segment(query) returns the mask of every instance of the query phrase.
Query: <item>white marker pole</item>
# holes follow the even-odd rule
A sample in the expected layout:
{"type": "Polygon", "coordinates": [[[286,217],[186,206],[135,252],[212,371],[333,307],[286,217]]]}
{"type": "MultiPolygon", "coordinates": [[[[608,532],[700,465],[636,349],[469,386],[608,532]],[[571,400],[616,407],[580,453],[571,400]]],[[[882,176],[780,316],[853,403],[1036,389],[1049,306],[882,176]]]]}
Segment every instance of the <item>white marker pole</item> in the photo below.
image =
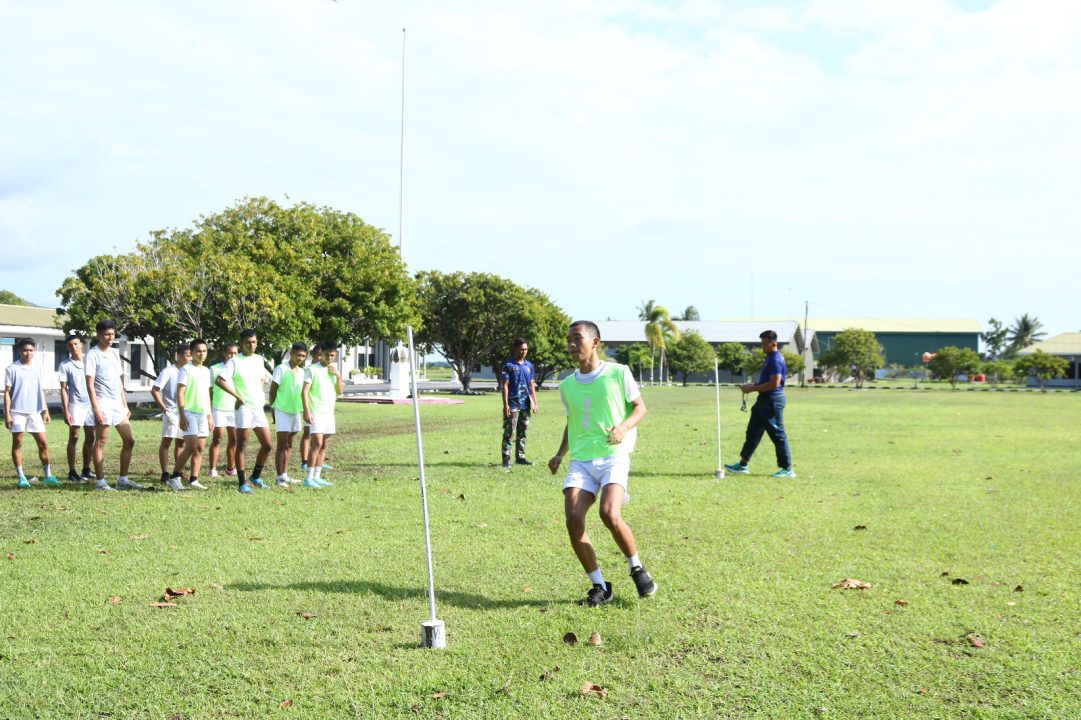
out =
{"type": "Polygon", "coordinates": [[[719,378],[719,366],[717,358],[715,356],[715,382],[716,404],[717,440],[717,468],[715,472],[715,478],[720,479],[725,478],[725,472],[722,460],[721,441],[721,420],[719,378]]]}
{"type": "Polygon", "coordinates": [[[446,648],[446,634],[444,621],[437,619],[435,602],[433,565],[431,547],[429,518],[426,493],[426,480],[420,421],[419,396],[416,380],[416,365],[413,335],[413,329],[409,325],[407,332],[409,349],[410,381],[413,403],[423,518],[428,580],[428,590],[430,613],[429,619],[421,623],[421,643],[423,647],[441,649],[446,648]]]}

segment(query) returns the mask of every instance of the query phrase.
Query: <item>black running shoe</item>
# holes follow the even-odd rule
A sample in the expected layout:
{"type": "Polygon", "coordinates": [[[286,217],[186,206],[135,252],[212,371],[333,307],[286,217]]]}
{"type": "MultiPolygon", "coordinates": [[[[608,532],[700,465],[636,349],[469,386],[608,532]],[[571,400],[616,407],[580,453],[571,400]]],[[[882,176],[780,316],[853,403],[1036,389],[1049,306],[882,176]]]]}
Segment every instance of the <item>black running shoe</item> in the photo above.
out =
{"type": "Polygon", "coordinates": [[[84,482],[83,478],[75,471],[70,471],[67,480],[74,483],[80,483],[84,482]]]}
{"type": "Polygon", "coordinates": [[[637,566],[631,572],[631,576],[637,588],[638,593],[640,597],[646,597],[651,596],[656,592],[657,588],[656,584],[643,566],[637,566]]]}
{"type": "Polygon", "coordinates": [[[588,607],[596,607],[602,604],[610,602],[613,597],[611,582],[606,582],[603,586],[599,584],[594,584],[588,592],[586,597],[579,603],[588,607]]]}
{"type": "Polygon", "coordinates": [[[521,457],[516,459],[516,464],[530,466],[534,464],[533,462],[523,457],[521,457]]]}

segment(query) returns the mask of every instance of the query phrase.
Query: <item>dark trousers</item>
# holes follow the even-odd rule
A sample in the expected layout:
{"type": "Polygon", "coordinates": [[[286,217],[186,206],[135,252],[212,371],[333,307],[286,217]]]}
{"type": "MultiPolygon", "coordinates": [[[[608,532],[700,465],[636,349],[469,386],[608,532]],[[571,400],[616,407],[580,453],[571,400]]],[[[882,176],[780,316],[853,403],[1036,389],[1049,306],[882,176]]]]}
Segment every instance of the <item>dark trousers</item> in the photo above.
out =
{"type": "Polygon", "coordinates": [[[510,461],[512,446],[515,451],[516,459],[525,459],[528,426],[531,412],[529,408],[520,409],[512,409],[509,415],[504,416],[502,444],[502,457],[505,462],[510,461]],[[516,442],[512,445],[512,437],[516,434],[516,442]]]}
{"type": "Polygon", "coordinates": [[[791,465],[791,457],[788,441],[783,422],[783,413],[786,402],[783,394],[773,395],[761,393],[752,407],[747,429],[745,442],[740,453],[741,460],[749,461],[756,449],[764,433],[768,434],[775,447],[778,467],[788,469],[791,465]]]}

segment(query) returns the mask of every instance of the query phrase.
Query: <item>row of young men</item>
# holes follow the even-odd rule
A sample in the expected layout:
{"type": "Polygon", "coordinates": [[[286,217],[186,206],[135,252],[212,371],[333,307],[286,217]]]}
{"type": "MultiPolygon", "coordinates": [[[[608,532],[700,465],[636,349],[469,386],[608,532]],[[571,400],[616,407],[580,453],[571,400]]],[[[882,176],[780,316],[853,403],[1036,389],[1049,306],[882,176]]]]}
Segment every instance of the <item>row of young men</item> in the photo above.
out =
{"type": "MultiPolygon", "coordinates": [[[[304,425],[309,432],[305,487],[324,487],[331,484],[320,478],[329,437],[335,433],[334,403],[344,387],[335,366],[337,347],[330,343],[320,346],[320,360],[305,368],[309,349],[299,342],[291,347],[288,360],[268,375],[266,360],[257,353],[258,337],[254,330],[242,331],[239,343],[226,347],[223,360],[212,369],[205,366],[208,350],[206,342],[198,339],[179,352],[177,363],[159,377],[152,394],[163,411],[163,440],[159,452],[163,479],[171,490],[184,490],[184,471],[190,463],[189,488],[206,489],[198,480],[205,440],[219,426],[235,443],[229,463],[236,475],[241,494],[267,487],[261,476],[271,450],[269,425],[264,410],[267,379],[278,432],[277,483],[284,487],[293,481],[287,471],[294,438],[304,425]],[[250,476],[246,473],[244,453],[251,433],[260,444],[250,476]],[[168,448],[172,443],[175,453],[172,473],[167,471],[168,448]]],[[[117,329],[111,320],[97,323],[94,347],[83,358],[81,338],[69,337],[66,342],[70,356],[59,368],[64,418],[70,429],[68,441],[69,481],[80,482],[88,478],[92,461],[97,490],[113,490],[104,474],[104,452],[113,427],[122,441],[116,489],[144,489],[143,485],[128,478],[134,443],[120,354],[112,346],[117,329]],[[80,431],[84,436],[82,476],[74,470],[80,431]]],[[[5,422],[12,434],[12,458],[17,470],[19,489],[31,486],[22,467],[22,437],[25,431],[35,438],[47,485],[60,484],[51,469],[44,425],[50,421],[39,373],[32,367],[35,345],[31,339],[17,341],[19,360],[5,370],[5,422]]],[[[210,462],[213,469],[217,456],[212,449],[210,462]]]]}

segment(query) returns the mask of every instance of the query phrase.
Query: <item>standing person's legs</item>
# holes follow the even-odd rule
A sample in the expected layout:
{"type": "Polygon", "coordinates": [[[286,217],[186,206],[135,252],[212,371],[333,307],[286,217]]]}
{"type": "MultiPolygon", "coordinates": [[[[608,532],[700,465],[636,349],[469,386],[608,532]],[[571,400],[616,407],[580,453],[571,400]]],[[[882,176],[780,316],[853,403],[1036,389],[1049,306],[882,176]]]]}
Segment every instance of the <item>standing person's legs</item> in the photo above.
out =
{"type": "MultiPolygon", "coordinates": [[[[170,436],[162,436],[158,450],[158,457],[163,481],[168,478],[170,457],[169,456],[169,451],[174,442],[174,438],[170,436]]],[[[173,460],[175,463],[175,456],[173,460]]]]}
{"type": "Polygon", "coordinates": [[[303,430],[300,446],[300,452],[303,465],[307,466],[308,459],[310,452],[310,426],[305,423],[303,430]]]}
{"type": "Polygon", "coordinates": [[[52,475],[47,441],[47,436],[45,432],[36,432],[31,434],[37,443],[38,454],[46,479],[52,475]]]}
{"type": "MultiPolygon", "coordinates": [[[[73,423],[68,429],[68,436],[66,448],[66,454],[69,467],[69,476],[77,474],[76,465],[78,446],[81,428],[78,424],[73,423]]],[[[84,459],[84,468],[87,452],[87,447],[85,443],[83,455],[84,459]]]]}
{"type": "Polygon", "coordinates": [[[277,432],[276,437],[275,460],[275,470],[279,478],[287,474],[288,462],[292,443],[296,433],[286,432],[277,432]]]}
{"type": "Polygon", "coordinates": [[[12,430],[11,437],[12,437],[11,454],[12,461],[17,471],[21,475],[25,474],[22,470],[22,451],[21,453],[23,432],[12,430]]]}
{"type": "Polygon", "coordinates": [[[503,420],[503,430],[501,450],[502,456],[502,462],[504,466],[509,466],[511,458],[512,442],[515,429],[518,423],[519,410],[512,409],[509,413],[504,415],[503,420]]]}
{"type": "Polygon", "coordinates": [[[117,425],[116,429],[123,442],[120,455],[119,477],[126,478],[128,474],[129,470],[135,442],[130,424],[126,419],[125,421],[117,425]]]}
{"type": "Polygon", "coordinates": [[[531,415],[531,410],[526,408],[519,411],[516,426],[516,445],[515,449],[516,455],[516,460],[521,463],[527,462],[526,455],[527,434],[531,415]]]}
{"type": "Polygon", "coordinates": [[[324,434],[313,432],[309,436],[309,454],[307,458],[307,465],[306,476],[303,484],[305,487],[312,488],[324,487],[326,483],[320,479],[321,470],[325,453],[324,434]]]}
{"type": "Polygon", "coordinates": [[[95,439],[93,449],[93,461],[95,476],[99,484],[104,482],[105,477],[104,470],[104,450],[108,440],[110,425],[99,424],[94,427],[95,439]]]}
{"type": "Polygon", "coordinates": [[[255,463],[251,477],[254,479],[261,477],[261,472],[267,461],[273,449],[271,441],[271,435],[269,427],[265,423],[265,414],[264,417],[264,424],[253,429],[254,434],[260,445],[256,455],[255,463]]]}
{"type": "Polygon", "coordinates": [[[760,396],[759,400],[752,406],[744,444],[740,452],[740,464],[745,465],[749,462],[766,430],[769,417],[772,413],[771,403],[762,401],[764,396],[760,396]]]}
{"type": "Polygon", "coordinates": [[[778,467],[782,469],[790,469],[792,464],[789,444],[783,421],[783,412],[786,405],[784,397],[773,400],[773,411],[765,426],[765,430],[768,434],[775,447],[778,467]]]}
{"type": "Polygon", "coordinates": [[[576,487],[564,487],[565,507],[565,521],[571,546],[583,569],[593,580],[593,574],[599,571],[595,549],[586,531],[586,517],[589,510],[595,501],[595,495],[589,491],[576,487]]]}
{"type": "Polygon", "coordinates": [[[212,476],[216,475],[216,472],[221,442],[225,435],[226,428],[216,424],[214,429],[209,451],[209,462],[212,476]]]}
{"type": "Polygon", "coordinates": [[[81,476],[84,480],[89,479],[90,471],[93,461],[94,439],[94,425],[83,426],[82,467],[82,472],[81,476]]]}
{"type": "Polygon", "coordinates": [[[237,474],[238,438],[236,428],[232,426],[226,428],[227,439],[226,456],[226,475],[237,474]]]}

